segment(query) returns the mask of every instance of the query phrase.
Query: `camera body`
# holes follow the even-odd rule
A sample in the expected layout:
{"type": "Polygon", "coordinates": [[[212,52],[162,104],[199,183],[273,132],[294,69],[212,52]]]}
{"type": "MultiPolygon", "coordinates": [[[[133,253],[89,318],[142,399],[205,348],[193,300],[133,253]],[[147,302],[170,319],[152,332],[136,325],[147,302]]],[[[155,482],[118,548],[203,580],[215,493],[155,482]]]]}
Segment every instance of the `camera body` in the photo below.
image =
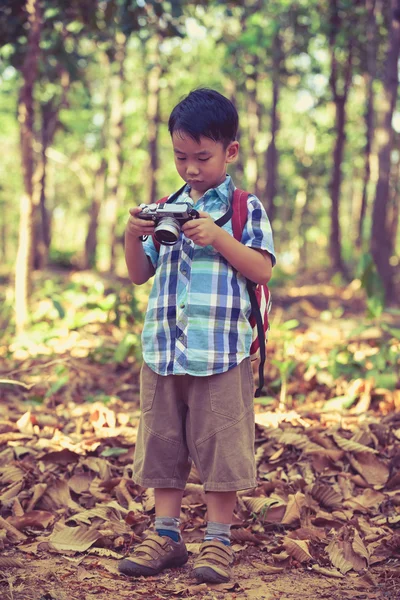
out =
{"type": "Polygon", "coordinates": [[[153,203],[148,205],[144,204],[138,205],[142,210],[136,216],[141,219],[155,222],[154,237],[160,244],[168,246],[173,245],[178,241],[181,229],[184,223],[199,217],[199,213],[187,202],[170,204],[166,203],[159,204],[153,203]]]}

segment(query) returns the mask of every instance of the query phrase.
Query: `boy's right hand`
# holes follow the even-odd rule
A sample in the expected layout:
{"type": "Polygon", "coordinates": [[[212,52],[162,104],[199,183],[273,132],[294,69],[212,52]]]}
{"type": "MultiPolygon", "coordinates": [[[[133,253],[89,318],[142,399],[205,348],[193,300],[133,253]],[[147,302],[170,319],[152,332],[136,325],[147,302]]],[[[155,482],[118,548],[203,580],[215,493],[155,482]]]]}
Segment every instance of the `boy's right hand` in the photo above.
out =
{"type": "Polygon", "coordinates": [[[126,233],[133,237],[139,238],[142,236],[152,236],[154,231],[154,222],[149,220],[140,219],[137,215],[143,210],[139,207],[135,207],[130,209],[129,210],[130,216],[127,223],[126,228],[126,233]]]}

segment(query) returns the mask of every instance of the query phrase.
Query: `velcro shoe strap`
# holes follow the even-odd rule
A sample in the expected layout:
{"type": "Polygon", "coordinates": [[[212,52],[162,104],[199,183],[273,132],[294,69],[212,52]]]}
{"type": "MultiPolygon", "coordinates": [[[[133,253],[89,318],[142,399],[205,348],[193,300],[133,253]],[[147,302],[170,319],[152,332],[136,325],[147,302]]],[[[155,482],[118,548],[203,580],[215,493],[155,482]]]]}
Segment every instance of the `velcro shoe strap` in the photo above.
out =
{"type": "Polygon", "coordinates": [[[138,554],[142,553],[149,556],[152,559],[156,559],[160,557],[165,551],[165,547],[167,544],[169,542],[160,536],[150,535],[136,548],[135,553],[138,554]]]}
{"type": "Polygon", "coordinates": [[[224,546],[222,543],[220,544],[210,541],[202,545],[200,549],[199,561],[205,560],[209,560],[214,561],[221,564],[229,564],[233,562],[233,555],[231,550],[229,546],[224,546]]]}

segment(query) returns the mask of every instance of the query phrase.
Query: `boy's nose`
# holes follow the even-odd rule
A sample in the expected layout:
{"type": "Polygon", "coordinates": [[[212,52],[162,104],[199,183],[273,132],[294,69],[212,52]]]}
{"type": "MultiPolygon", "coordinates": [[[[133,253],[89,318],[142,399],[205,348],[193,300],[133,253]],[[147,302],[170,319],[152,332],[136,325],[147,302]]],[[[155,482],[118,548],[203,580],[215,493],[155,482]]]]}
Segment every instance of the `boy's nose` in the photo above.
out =
{"type": "Polygon", "coordinates": [[[189,164],[186,171],[187,175],[198,175],[199,171],[198,167],[197,166],[193,164],[189,164]]]}

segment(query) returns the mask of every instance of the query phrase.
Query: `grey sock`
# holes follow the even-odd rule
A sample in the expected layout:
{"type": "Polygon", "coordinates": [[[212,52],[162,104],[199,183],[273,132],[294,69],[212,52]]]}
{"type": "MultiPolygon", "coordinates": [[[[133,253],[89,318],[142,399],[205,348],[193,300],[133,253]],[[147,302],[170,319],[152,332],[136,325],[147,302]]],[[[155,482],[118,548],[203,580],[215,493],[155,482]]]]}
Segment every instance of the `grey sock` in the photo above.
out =
{"type": "Polygon", "coordinates": [[[180,527],[179,529],[180,522],[179,518],[172,517],[168,517],[164,516],[165,517],[156,517],[154,526],[155,526],[156,531],[161,532],[170,532],[174,535],[169,536],[177,542],[180,537],[180,527]]]}
{"type": "Polygon", "coordinates": [[[226,545],[230,545],[230,531],[231,525],[222,523],[212,522],[208,522],[206,531],[205,536],[205,541],[210,541],[214,539],[217,539],[226,545]]]}

